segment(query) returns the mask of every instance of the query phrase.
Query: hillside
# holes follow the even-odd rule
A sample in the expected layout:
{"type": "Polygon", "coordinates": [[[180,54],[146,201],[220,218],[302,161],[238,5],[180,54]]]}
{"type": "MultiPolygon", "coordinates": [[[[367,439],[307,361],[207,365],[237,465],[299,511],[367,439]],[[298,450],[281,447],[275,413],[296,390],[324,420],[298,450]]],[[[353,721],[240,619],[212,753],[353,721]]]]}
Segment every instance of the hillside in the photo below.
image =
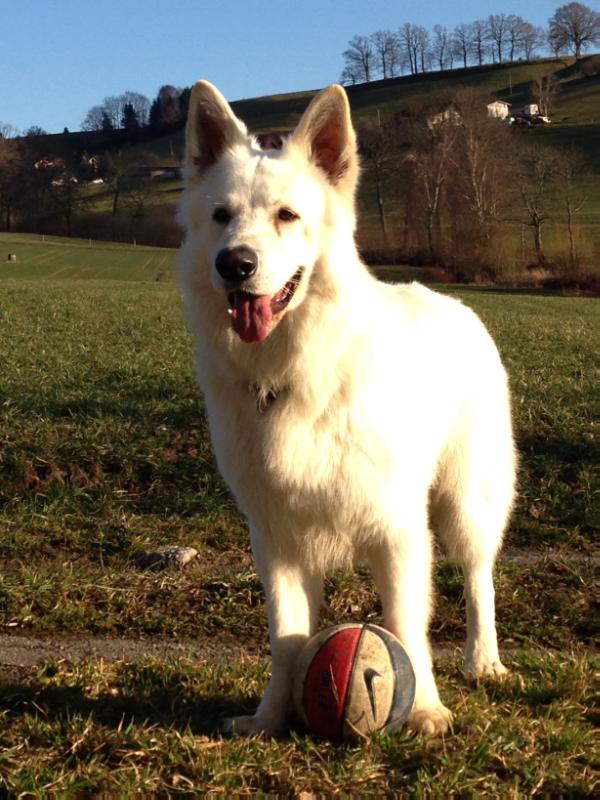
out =
{"type": "MultiPolygon", "coordinates": [[[[476,95],[475,107],[484,110],[487,99],[498,98],[510,103],[513,114],[535,100],[534,83],[539,78],[551,78],[550,125],[510,128],[498,119],[486,133],[478,122],[483,144],[499,136],[503,143],[489,153],[499,161],[494,174],[506,176],[504,194],[515,196],[506,202],[503,214],[492,212],[488,219],[497,219],[496,236],[501,236],[503,251],[489,244],[489,231],[482,234],[490,255],[517,272],[537,260],[545,261],[540,249],[532,256],[532,221],[520,201],[517,178],[510,178],[523,142],[580,150],[585,163],[574,176],[572,203],[577,207],[575,226],[567,229],[560,181],[555,180],[546,199],[544,240],[551,259],[585,264],[586,271],[598,262],[600,243],[600,183],[595,176],[600,172],[600,54],[579,60],[546,58],[532,61],[417,74],[346,87],[363,152],[363,176],[358,199],[359,209],[358,243],[366,257],[414,263],[447,263],[458,253],[471,260],[464,243],[450,240],[474,218],[469,208],[457,213],[457,197],[467,198],[464,192],[451,199],[452,188],[445,190],[445,208],[436,208],[431,216],[436,229],[424,245],[424,211],[419,188],[425,172],[399,176],[405,167],[398,148],[405,147],[394,133],[387,147],[397,150],[394,164],[388,161],[377,183],[375,162],[368,148],[367,123],[379,120],[384,124],[406,111],[417,111],[424,119],[465,95],[476,95]],[[439,248],[434,254],[432,237],[439,241],[439,248]]],[[[58,136],[38,137],[34,143],[40,158],[55,155],[75,163],[84,151],[90,156],[112,150],[112,159],[104,159],[104,184],[79,186],[79,203],[72,226],[66,227],[63,209],[49,213],[32,210],[19,229],[60,235],[67,231],[76,236],[177,247],[183,235],[175,220],[175,210],[181,198],[182,181],[171,168],[181,164],[184,141],[183,126],[155,138],[149,128],[139,132],[137,145],[127,144],[125,130],[107,134],[81,132],[58,136]]],[[[233,109],[254,133],[292,130],[316,90],[307,91],[233,101],[233,109]]],[[[447,187],[457,186],[466,174],[457,155],[450,160],[459,171],[445,182],[447,187]]],[[[472,232],[464,234],[468,247],[474,240],[472,232]]]]}
{"type": "MultiPolygon", "coordinates": [[[[378,110],[384,114],[407,109],[413,104],[422,104],[437,96],[451,96],[468,88],[507,101],[517,109],[532,100],[531,85],[536,78],[552,75],[556,82],[557,90],[551,120],[555,126],[569,125],[563,136],[556,134],[553,144],[571,140],[574,135],[579,141],[579,145],[595,155],[597,150],[595,146],[600,136],[600,68],[597,75],[585,75],[586,66],[600,56],[587,56],[576,65],[573,58],[547,58],[525,63],[512,63],[426,73],[370,82],[346,87],[357,126],[363,120],[374,117],[378,110]],[[587,132],[582,135],[573,128],[585,126],[587,132]],[[594,130],[594,135],[590,135],[590,125],[594,130]]],[[[252,132],[287,131],[294,126],[316,90],[233,101],[232,106],[236,114],[242,118],[252,132]]],[[[148,142],[145,147],[167,161],[176,161],[183,148],[183,130],[148,142]]],[[[595,159],[599,171],[600,161],[595,159]]]]}

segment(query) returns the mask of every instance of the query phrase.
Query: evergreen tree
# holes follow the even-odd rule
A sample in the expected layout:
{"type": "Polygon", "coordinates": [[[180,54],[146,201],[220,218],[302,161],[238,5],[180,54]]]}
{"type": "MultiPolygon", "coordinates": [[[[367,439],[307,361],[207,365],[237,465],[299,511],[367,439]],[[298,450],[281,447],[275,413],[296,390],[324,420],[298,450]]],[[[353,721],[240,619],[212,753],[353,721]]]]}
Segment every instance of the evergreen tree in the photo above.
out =
{"type": "Polygon", "coordinates": [[[123,109],[123,113],[121,121],[121,126],[126,132],[127,138],[131,140],[135,139],[138,132],[139,132],[140,126],[137,114],[131,103],[126,103],[123,109]]]}
{"type": "Polygon", "coordinates": [[[105,110],[102,114],[101,130],[105,133],[111,133],[115,130],[111,119],[105,110]]]}

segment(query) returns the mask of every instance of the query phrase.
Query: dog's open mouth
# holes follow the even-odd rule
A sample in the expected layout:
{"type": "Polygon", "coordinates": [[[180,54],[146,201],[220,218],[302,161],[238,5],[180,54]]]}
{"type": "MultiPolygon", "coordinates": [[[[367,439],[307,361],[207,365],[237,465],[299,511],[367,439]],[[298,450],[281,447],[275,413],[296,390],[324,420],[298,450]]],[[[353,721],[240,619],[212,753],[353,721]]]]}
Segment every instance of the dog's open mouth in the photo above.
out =
{"type": "Polygon", "coordinates": [[[256,295],[240,290],[233,291],[228,296],[233,329],[244,343],[254,343],[263,341],[277,323],[293,297],[302,278],[303,270],[301,266],[281,290],[272,296],[266,295],[256,295]]]}

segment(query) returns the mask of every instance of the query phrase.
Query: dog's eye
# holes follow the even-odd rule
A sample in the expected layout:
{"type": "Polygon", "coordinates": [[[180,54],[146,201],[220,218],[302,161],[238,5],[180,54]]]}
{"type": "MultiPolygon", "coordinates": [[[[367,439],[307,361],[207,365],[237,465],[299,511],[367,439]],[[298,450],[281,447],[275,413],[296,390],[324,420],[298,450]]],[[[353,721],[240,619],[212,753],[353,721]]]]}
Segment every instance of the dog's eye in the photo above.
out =
{"type": "Polygon", "coordinates": [[[224,225],[228,224],[231,220],[232,216],[228,210],[224,207],[217,207],[214,212],[212,216],[213,220],[219,224],[224,225]]]}
{"type": "Polygon", "coordinates": [[[288,208],[284,207],[278,210],[277,216],[280,221],[285,222],[292,222],[300,218],[295,212],[294,212],[288,208]]]}

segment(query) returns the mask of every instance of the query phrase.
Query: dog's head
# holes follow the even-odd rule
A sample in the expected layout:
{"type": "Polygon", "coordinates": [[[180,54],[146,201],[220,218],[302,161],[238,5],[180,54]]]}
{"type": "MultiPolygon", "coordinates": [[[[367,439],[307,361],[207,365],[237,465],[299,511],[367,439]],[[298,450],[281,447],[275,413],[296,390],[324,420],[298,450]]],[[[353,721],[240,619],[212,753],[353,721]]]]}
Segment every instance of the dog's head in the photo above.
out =
{"type": "Polygon", "coordinates": [[[180,218],[203,261],[193,268],[205,271],[204,279],[222,299],[223,313],[230,312],[232,328],[244,343],[262,342],[286,315],[303,302],[312,271],[323,250],[325,238],[331,237],[334,217],[338,226],[340,217],[354,227],[354,195],[358,173],[356,141],[345,91],[335,84],[316,95],[295,129],[279,149],[262,149],[214,86],[201,80],[192,90],[186,134],[186,188],[180,218]]]}

